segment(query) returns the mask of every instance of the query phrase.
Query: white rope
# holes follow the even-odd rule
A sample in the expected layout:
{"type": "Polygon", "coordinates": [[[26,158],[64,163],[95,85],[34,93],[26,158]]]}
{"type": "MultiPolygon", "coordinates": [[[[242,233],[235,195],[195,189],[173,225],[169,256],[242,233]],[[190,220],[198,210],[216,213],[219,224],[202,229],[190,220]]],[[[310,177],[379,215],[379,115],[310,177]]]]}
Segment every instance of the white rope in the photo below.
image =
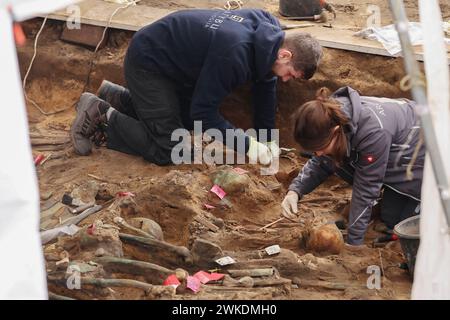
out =
{"type": "Polygon", "coordinates": [[[50,115],[47,113],[33,100],[27,96],[26,91],[26,87],[27,79],[31,70],[33,64],[37,54],[37,45],[39,37],[46,23],[48,16],[45,16],[44,20],[36,36],[34,43],[34,52],[28,68],[23,81],[23,90],[25,98],[28,101],[39,110],[42,114],[46,115],[50,115]]]}
{"type": "Polygon", "coordinates": [[[228,0],[224,6],[224,8],[227,10],[234,10],[241,9],[243,6],[244,5],[242,1],[240,0],[230,0],[229,2],[228,0]]]}
{"type": "Polygon", "coordinates": [[[117,14],[119,10],[128,8],[128,7],[132,5],[136,5],[137,2],[141,0],[130,0],[128,3],[121,7],[116,8],[116,9],[111,15],[108,21],[107,25],[104,29],[101,40],[98,43],[94,51],[95,54],[98,50],[106,35],[106,32],[109,27],[110,27],[113,17],[117,14]]]}
{"type": "Polygon", "coordinates": [[[94,56],[90,63],[88,75],[84,86],[82,91],[84,92],[89,83],[91,71],[92,71],[93,63],[96,57],[96,54],[102,42],[103,42],[106,35],[106,32],[109,28],[111,24],[113,18],[119,11],[120,10],[125,9],[132,5],[136,5],[136,3],[141,0],[137,0],[139,1],[134,0],[130,0],[127,4],[121,7],[116,8],[111,15],[106,26],[105,27],[103,31],[102,37],[98,43],[94,51],[94,56]]]}

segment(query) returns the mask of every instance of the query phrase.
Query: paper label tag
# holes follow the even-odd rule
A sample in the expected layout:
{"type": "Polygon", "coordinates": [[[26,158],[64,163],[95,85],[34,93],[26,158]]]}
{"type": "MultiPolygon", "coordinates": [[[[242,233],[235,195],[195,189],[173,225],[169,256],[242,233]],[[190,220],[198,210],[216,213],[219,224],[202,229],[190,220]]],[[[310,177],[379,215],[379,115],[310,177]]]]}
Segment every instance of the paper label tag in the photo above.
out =
{"type": "Polygon", "coordinates": [[[280,253],[281,250],[279,245],[273,245],[271,246],[270,246],[266,248],[265,247],[265,251],[266,251],[268,255],[272,255],[280,253]]]}
{"type": "Polygon", "coordinates": [[[236,261],[232,258],[228,256],[224,257],[223,257],[219,259],[215,260],[215,262],[222,266],[224,266],[236,263],[236,261]]]}

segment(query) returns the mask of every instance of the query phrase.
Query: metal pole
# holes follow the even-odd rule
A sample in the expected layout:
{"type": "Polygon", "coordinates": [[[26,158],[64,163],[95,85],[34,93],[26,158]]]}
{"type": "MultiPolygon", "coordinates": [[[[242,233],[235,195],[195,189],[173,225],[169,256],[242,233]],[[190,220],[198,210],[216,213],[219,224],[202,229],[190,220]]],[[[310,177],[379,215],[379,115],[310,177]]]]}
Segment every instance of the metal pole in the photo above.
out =
{"type": "Polygon", "coordinates": [[[443,161],[437,141],[436,134],[433,127],[433,123],[426,94],[425,84],[422,78],[420,69],[415,57],[409,36],[408,29],[408,20],[405,11],[404,5],[402,0],[389,0],[392,13],[394,17],[396,27],[401,44],[406,72],[410,77],[412,89],[411,90],[413,98],[418,103],[418,110],[428,153],[429,153],[443,208],[446,216],[447,224],[450,230],[450,190],[443,161]]]}

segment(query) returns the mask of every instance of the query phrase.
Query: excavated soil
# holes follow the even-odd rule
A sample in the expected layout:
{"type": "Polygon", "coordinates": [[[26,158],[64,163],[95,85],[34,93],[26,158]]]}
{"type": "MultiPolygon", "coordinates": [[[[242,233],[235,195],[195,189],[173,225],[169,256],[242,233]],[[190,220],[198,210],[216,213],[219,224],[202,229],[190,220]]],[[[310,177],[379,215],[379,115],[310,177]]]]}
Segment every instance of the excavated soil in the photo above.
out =
{"type": "MultiPolygon", "coordinates": [[[[107,46],[95,54],[91,50],[59,41],[62,23],[49,20],[39,40],[37,57],[26,86],[26,92],[45,112],[57,114],[44,115],[29,102],[27,108],[34,156],[42,154],[48,159],[37,167],[43,212],[47,212],[65,193],[82,194],[86,201],[95,199],[105,207],[79,224],[111,255],[150,262],[171,269],[182,267],[193,273],[208,266],[169,258],[150,254],[145,249],[119,241],[115,217],[120,216],[129,222],[134,216],[152,219],[161,225],[165,242],[191,249],[196,240],[203,239],[220,246],[223,254],[233,256],[238,263],[232,268],[275,266],[281,277],[293,280],[294,284],[231,289],[205,288],[195,295],[188,293],[149,296],[141,289],[119,287],[109,288],[85,287],[81,290],[70,290],[53,278],[64,271],[55,264],[67,254],[70,261],[87,262],[95,259],[99,249],[81,236],[64,236],[44,246],[49,278],[49,290],[54,293],[80,299],[320,299],[409,299],[412,281],[407,272],[399,267],[404,260],[398,241],[381,248],[371,248],[372,240],[381,235],[370,226],[366,239],[368,247],[358,252],[343,251],[337,255],[312,252],[303,245],[306,230],[344,218],[351,194],[350,187],[337,178],[331,178],[300,204],[301,220],[297,223],[283,221],[261,231],[261,227],[280,218],[280,205],[289,183],[305,160],[293,152],[280,160],[280,172],[275,176],[260,176],[258,167],[243,164],[249,178],[241,190],[228,195],[229,205],[224,205],[209,191],[212,185],[211,175],[222,168],[204,165],[187,165],[160,167],[146,162],[140,158],[102,148],[94,148],[92,155],[85,157],[77,156],[67,139],[71,123],[75,115],[74,105],[85,87],[91,59],[95,61],[86,90],[94,93],[103,78],[123,85],[122,63],[132,32],[111,30],[107,46]],[[367,289],[367,268],[372,265],[380,266],[383,272],[381,289],[367,289]],[[267,257],[261,253],[264,248],[276,244],[283,248],[279,255],[267,257]],[[114,198],[117,192],[132,192],[135,197],[114,198]],[[215,205],[214,209],[206,210],[204,203],[215,205]],[[319,286],[304,281],[321,282],[319,286]],[[340,284],[331,288],[326,283],[340,284]],[[42,143],[43,138],[54,142],[42,143]],[[122,208],[124,199],[129,202],[122,208]]],[[[277,125],[280,129],[280,143],[282,147],[296,147],[292,138],[289,118],[294,109],[314,96],[314,91],[323,86],[333,89],[346,85],[352,86],[365,95],[392,97],[409,97],[399,90],[399,82],[404,75],[402,60],[330,49],[325,49],[324,59],[316,75],[309,82],[295,81],[279,84],[277,125]]],[[[230,121],[243,128],[251,127],[250,91],[248,85],[238,89],[223,102],[222,111],[230,121]]],[[[340,23],[348,25],[357,25],[364,21],[366,4],[381,3],[384,23],[390,22],[386,2],[373,1],[336,1],[340,23]]],[[[213,1],[157,1],[143,0],[145,4],[167,8],[217,7],[213,1]]],[[[18,48],[21,71],[24,76],[33,53],[33,43],[29,40],[26,46],[18,48]]],[[[146,281],[146,276],[108,270],[91,271],[107,278],[123,278],[146,281]]],[[[29,39],[34,39],[42,21],[37,19],[24,23],[24,29],[29,39]]],[[[56,209],[52,218],[45,220],[45,229],[55,226],[68,214],[56,209]]],[[[276,1],[250,1],[254,6],[276,11],[276,1]]],[[[415,1],[406,1],[410,17],[417,17],[417,8],[412,5],[415,1]]],[[[448,17],[449,5],[443,5],[444,16],[448,17]]],[[[161,284],[162,278],[152,284],[161,284]]]]}

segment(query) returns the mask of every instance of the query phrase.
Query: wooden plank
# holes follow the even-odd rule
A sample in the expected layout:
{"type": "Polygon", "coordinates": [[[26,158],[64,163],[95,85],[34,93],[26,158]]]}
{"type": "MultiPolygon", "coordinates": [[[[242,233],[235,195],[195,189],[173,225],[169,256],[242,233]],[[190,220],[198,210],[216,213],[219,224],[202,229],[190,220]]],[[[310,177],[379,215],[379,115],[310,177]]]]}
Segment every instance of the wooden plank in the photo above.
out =
{"type": "MultiPolygon", "coordinates": [[[[334,28],[326,28],[319,24],[316,26],[297,29],[287,30],[288,33],[298,31],[308,32],[318,39],[321,45],[325,47],[376,55],[392,57],[382,45],[378,41],[364,39],[353,36],[354,31],[345,29],[338,26],[334,28]]],[[[110,27],[124,30],[135,31],[175,11],[147,6],[139,2],[136,6],[132,6],[118,11],[111,21],[110,27]]],[[[123,5],[116,4],[99,0],[87,0],[77,4],[80,6],[81,18],[81,23],[98,26],[107,26],[111,15],[115,10],[123,5]]],[[[66,21],[70,14],[64,9],[48,14],[48,18],[58,20],[66,21]]],[[[423,50],[419,46],[416,51],[416,59],[423,62],[423,50]]],[[[280,19],[283,24],[292,24],[292,21],[280,19]]],[[[448,55],[448,62],[450,66],[450,52],[448,55]]],[[[450,51],[450,45],[447,50],[450,51]]]]}
{"type": "MultiPolygon", "coordinates": [[[[354,31],[336,28],[327,28],[317,25],[317,26],[299,29],[301,31],[307,32],[318,39],[319,43],[324,47],[344,50],[383,56],[392,57],[379,41],[365,39],[353,36],[354,31]]],[[[417,61],[423,61],[423,50],[421,46],[417,46],[415,50],[417,61]]],[[[448,62],[450,65],[450,52],[448,55],[448,62]]],[[[289,30],[286,32],[295,32],[295,28],[294,30],[289,30]]],[[[450,51],[450,46],[448,46],[448,51],[450,51]]]]}
{"type": "Polygon", "coordinates": [[[60,37],[60,40],[71,43],[85,46],[96,49],[97,45],[100,50],[107,44],[108,34],[108,29],[103,38],[104,31],[104,27],[96,26],[85,24],[82,28],[78,29],[70,29],[64,24],[63,30],[60,37]],[[102,42],[99,46],[98,44],[102,39],[102,42]]]}
{"type": "MultiPolygon", "coordinates": [[[[114,16],[110,23],[110,27],[124,30],[137,31],[142,27],[151,23],[173,12],[172,10],[150,7],[139,3],[135,6],[133,5],[118,11],[114,16]]],[[[111,16],[117,8],[123,7],[124,5],[106,2],[101,0],[87,0],[76,4],[79,6],[81,15],[81,24],[86,24],[98,26],[107,26],[111,16]]],[[[65,9],[61,9],[48,15],[49,20],[50,19],[66,21],[72,14],[65,9]]]]}

